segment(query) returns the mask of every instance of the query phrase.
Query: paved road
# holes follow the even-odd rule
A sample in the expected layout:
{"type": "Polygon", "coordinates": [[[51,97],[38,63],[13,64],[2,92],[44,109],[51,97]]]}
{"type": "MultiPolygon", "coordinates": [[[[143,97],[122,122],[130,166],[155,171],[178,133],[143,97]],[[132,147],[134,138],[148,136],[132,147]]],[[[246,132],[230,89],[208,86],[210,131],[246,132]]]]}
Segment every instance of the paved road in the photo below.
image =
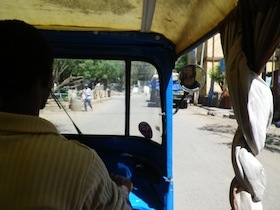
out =
{"type": "MultiPolygon", "coordinates": [[[[116,95],[111,97],[111,99],[102,103],[97,103],[93,104],[93,110],[86,112],[82,111],[83,106],[81,102],[81,108],[77,111],[68,110],[69,114],[75,123],[79,128],[83,134],[125,135],[125,99],[124,95],[116,95]]],[[[130,124],[129,128],[131,135],[142,136],[138,129],[138,124],[143,121],[148,122],[153,130],[153,140],[161,144],[162,123],[161,112],[161,108],[155,106],[155,104],[149,101],[149,95],[132,94],[131,98],[130,117],[129,116],[130,124]]],[[[45,117],[56,125],[61,133],[77,133],[73,125],[63,110],[60,110],[54,102],[50,102],[47,106],[47,108],[41,111],[41,116],[45,117]],[[57,112],[54,114],[51,112],[53,111],[57,112]]],[[[67,109],[67,104],[64,105],[67,109]]]]}
{"type": "MultiPolygon", "coordinates": [[[[188,109],[180,110],[174,117],[174,169],[175,201],[175,210],[191,210],[195,209],[202,210],[221,210],[230,209],[228,201],[228,190],[230,182],[234,175],[230,158],[231,141],[235,131],[236,123],[235,119],[224,118],[220,115],[213,116],[207,115],[208,110],[194,106],[190,106],[188,109]]],[[[280,152],[274,152],[266,149],[257,157],[265,168],[268,178],[268,183],[263,201],[264,209],[271,210],[279,210],[280,202],[279,196],[280,182],[280,152]]]]}
{"type": "MultiPolygon", "coordinates": [[[[174,210],[223,210],[230,209],[228,199],[228,191],[229,185],[234,175],[231,164],[230,155],[231,142],[236,128],[236,120],[222,117],[222,113],[214,116],[207,114],[208,110],[190,105],[188,109],[181,109],[174,117],[174,136],[173,161],[174,167],[174,210]]],[[[124,102],[120,97],[116,97],[117,100],[106,102],[103,104],[95,105],[93,111],[88,113],[84,112],[69,112],[75,121],[85,132],[89,131],[106,129],[111,128],[110,132],[117,134],[119,131],[123,132],[124,120],[123,116],[124,112],[123,106],[124,102]],[[100,124],[98,119],[103,119],[107,124],[100,124]],[[95,123],[88,123],[91,119],[95,119],[95,123]]],[[[265,193],[263,202],[265,210],[279,210],[280,202],[279,196],[280,184],[280,152],[266,149],[257,157],[265,168],[268,176],[268,185],[265,193]]],[[[71,132],[76,132],[70,122],[66,127],[65,123],[70,121],[62,111],[54,116],[51,116],[47,110],[42,115],[46,115],[54,120],[62,120],[62,122],[56,122],[60,129],[63,131],[71,130],[71,132]]],[[[145,112],[140,112],[136,110],[132,110],[137,118],[140,116],[143,120],[151,118],[151,113],[159,111],[153,107],[148,107],[145,112]]],[[[134,102],[139,108],[143,107],[147,107],[147,102],[146,97],[138,96],[134,102]]],[[[138,122],[131,121],[137,126],[138,122]]],[[[275,133],[280,132],[276,128],[275,133]]],[[[155,124],[159,120],[154,120],[155,124]]]]}

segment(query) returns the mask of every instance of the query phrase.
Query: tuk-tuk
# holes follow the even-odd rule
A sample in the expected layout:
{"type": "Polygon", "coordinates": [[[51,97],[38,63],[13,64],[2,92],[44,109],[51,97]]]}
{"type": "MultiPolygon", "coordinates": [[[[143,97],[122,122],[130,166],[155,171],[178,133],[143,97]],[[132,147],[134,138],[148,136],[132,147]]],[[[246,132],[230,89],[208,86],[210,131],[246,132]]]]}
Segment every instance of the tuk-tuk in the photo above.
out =
{"type": "MultiPolygon", "coordinates": [[[[243,22],[243,32],[247,33],[247,55],[252,55],[250,46],[254,46],[256,51],[256,44],[249,45],[252,34],[252,23],[238,16],[238,10],[244,15],[244,10],[254,11],[263,6],[265,15],[269,8],[275,8],[275,14],[280,14],[278,1],[260,1],[264,5],[250,0],[197,0],[173,1],[140,0],[126,1],[121,0],[109,1],[97,0],[93,1],[81,0],[72,1],[54,0],[33,0],[19,1],[1,0],[0,19],[19,19],[33,25],[39,29],[52,45],[56,59],[78,62],[79,70],[83,69],[81,64],[100,61],[109,61],[120,71],[118,80],[110,83],[120,84],[118,91],[108,88],[95,89],[99,84],[92,84],[92,102],[93,110],[83,110],[83,100],[80,93],[86,81],[80,82],[80,86],[72,86],[68,88],[68,101],[62,98],[58,102],[66,109],[67,115],[56,107],[55,101],[50,98],[47,109],[42,111],[41,116],[52,121],[66,138],[78,140],[96,150],[105,163],[110,173],[119,174],[131,179],[133,183],[133,188],[129,198],[133,209],[144,210],[156,209],[161,210],[172,210],[174,194],[172,164],[172,148],[173,84],[172,73],[177,59],[183,54],[188,52],[218,32],[222,32],[222,41],[226,55],[230,54],[228,50],[230,39],[227,44],[224,39],[240,33],[241,29],[233,31],[227,30],[226,24],[233,20],[237,20],[243,22]],[[159,79],[159,97],[156,106],[151,103],[150,92],[143,91],[143,84],[148,82],[155,72],[159,79]],[[141,75],[143,69],[133,73],[140,66],[145,66],[145,75],[141,75]]],[[[273,20],[278,29],[270,30],[272,43],[264,51],[268,58],[280,41],[279,18],[273,20]]],[[[252,53],[257,56],[247,56],[249,61],[254,61],[259,55],[252,53]]],[[[259,68],[251,66],[252,70],[259,73],[259,68]]],[[[226,57],[226,63],[229,67],[231,61],[226,57]]],[[[238,107],[238,103],[233,103],[234,108],[238,107]]],[[[242,97],[233,93],[233,97],[242,97]]],[[[242,120],[238,118],[238,122],[242,125],[242,120]]]]}

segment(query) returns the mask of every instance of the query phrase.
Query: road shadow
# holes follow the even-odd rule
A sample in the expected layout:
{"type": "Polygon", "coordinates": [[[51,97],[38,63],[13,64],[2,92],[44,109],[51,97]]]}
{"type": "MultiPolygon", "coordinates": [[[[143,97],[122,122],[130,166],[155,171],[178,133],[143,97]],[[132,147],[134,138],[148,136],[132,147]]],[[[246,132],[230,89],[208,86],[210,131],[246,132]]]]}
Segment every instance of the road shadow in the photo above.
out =
{"type": "MultiPolygon", "coordinates": [[[[229,134],[234,136],[236,129],[236,127],[229,125],[222,125],[212,124],[208,124],[198,129],[201,130],[208,131],[214,133],[218,135],[225,134],[229,134]]],[[[270,151],[280,153],[280,135],[271,133],[267,133],[265,145],[265,149],[270,151]]],[[[231,141],[230,143],[220,143],[229,147],[230,149],[231,145],[231,141]]]]}
{"type": "Polygon", "coordinates": [[[233,126],[229,125],[224,125],[212,124],[208,124],[204,126],[198,129],[201,130],[212,132],[219,134],[219,133],[224,134],[229,134],[234,135],[236,130],[237,129],[233,126]]]}
{"type": "Polygon", "coordinates": [[[227,142],[223,143],[219,143],[219,145],[223,145],[226,146],[231,149],[232,147],[232,142],[227,142]]]}
{"type": "Polygon", "coordinates": [[[269,133],[267,133],[265,145],[265,149],[270,150],[268,151],[280,153],[280,135],[269,133]]]}
{"type": "Polygon", "coordinates": [[[147,107],[152,107],[150,108],[156,107],[156,108],[160,107],[160,104],[157,104],[157,103],[150,100],[146,100],[147,104],[147,107]]]}

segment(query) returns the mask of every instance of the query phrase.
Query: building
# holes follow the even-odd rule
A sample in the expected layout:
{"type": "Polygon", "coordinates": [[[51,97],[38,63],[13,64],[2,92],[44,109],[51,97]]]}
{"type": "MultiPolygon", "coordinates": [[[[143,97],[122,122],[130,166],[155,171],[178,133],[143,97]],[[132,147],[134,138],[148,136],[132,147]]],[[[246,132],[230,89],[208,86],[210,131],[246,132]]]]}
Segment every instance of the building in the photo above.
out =
{"type": "MultiPolygon", "coordinates": [[[[216,34],[216,35],[212,37],[192,51],[188,53],[188,63],[195,63],[201,65],[205,70],[207,75],[206,78],[206,85],[200,91],[200,102],[205,105],[214,106],[220,106],[224,105],[223,109],[224,108],[229,108],[230,104],[221,104],[222,96],[224,95],[228,95],[226,81],[224,78],[224,84],[221,88],[218,83],[211,81],[210,75],[210,71],[216,68],[220,65],[223,60],[223,52],[220,38],[220,34],[216,34]]],[[[278,74],[280,63],[279,59],[280,55],[280,48],[278,47],[274,54],[267,63],[263,73],[262,77],[268,84],[272,89],[274,97],[275,105],[276,105],[275,109],[279,116],[280,121],[280,71],[278,74]]],[[[223,74],[225,77],[225,70],[223,74]]]]}

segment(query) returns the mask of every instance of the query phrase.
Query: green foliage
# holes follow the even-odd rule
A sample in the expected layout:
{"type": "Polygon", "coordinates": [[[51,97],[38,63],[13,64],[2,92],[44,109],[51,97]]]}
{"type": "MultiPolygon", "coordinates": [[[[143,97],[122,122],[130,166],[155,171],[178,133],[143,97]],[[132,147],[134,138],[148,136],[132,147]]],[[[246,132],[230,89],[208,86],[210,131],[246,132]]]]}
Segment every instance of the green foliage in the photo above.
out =
{"type": "Polygon", "coordinates": [[[107,87],[108,84],[114,82],[119,82],[120,78],[123,78],[125,73],[124,65],[124,61],[104,60],[84,60],[83,62],[79,64],[77,68],[74,69],[73,74],[77,76],[84,76],[84,78],[88,80],[93,82],[94,84],[101,83],[105,85],[107,87]]]}
{"type": "Polygon", "coordinates": [[[82,60],[72,59],[55,59],[53,65],[53,70],[54,82],[59,83],[60,83],[70,76],[75,69],[79,64],[81,61],[82,60]]]}
{"type": "Polygon", "coordinates": [[[187,54],[184,54],[180,57],[179,58],[177,62],[176,61],[175,70],[177,72],[179,72],[182,68],[188,64],[188,58],[187,54]]]}
{"type": "Polygon", "coordinates": [[[154,66],[153,65],[146,62],[138,61],[134,61],[132,64],[131,81],[132,84],[137,84],[138,79],[139,80],[144,81],[150,81],[153,76],[154,75],[156,71],[154,66]]]}
{"type": "Polygon", "coordinates": [[[222,89],[223,89],[224,77],[223,73],[220,70],[220,66],[219,64],[215,66],[214,69],[210,69],[209,74],[210,78],[215,82],[218,83],[221,88],[222,89]]]}
{"type": "MultiPolygon", "coordinates": [[[[80,79],[80,80],[76,80],[81,82],[80,77],[94,84],[100,83],[104,85],[105,89],[110,83],[118,83],[123,87],[125,83],[125,61],[109,60],[103,60],[81,59],[55,59],[53,67],[54,82],[61,84],[63,81],[62,87],[68,83],[74,80],[73,78],[80,79]]],[[[138,80],[146,81],[150,81],[152,77],[155,72],[155,67],[147,62],[133,61],[132,64],[132,69],[131,76],[132,84],[137,84],[138,80]]]]}
{"type": "Polygon", "coordinates": [[[77,77],[82,76],[82,78],[86,79],[95,84],[100,83],[104,84],[105,89],[109,83],[116,82],[121,83],[124,78],[125,73],[124,62],[122,61],[106,60],[74,59],[55,59],[53,66],[54,82],[61,83],[71,77],[77,77]]]}

